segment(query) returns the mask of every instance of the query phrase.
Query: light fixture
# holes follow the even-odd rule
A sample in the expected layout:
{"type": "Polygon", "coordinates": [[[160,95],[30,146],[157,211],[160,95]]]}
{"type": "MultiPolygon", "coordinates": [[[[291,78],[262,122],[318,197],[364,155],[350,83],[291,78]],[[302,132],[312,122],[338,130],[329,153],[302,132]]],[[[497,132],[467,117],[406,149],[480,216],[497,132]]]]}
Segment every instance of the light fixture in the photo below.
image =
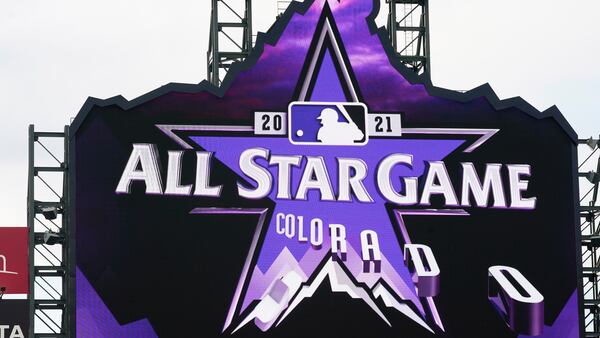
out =
{"type": "Polygon", "coordinates": [[[58,212],[58,208],[52,206],[50,207],[43,207],[41,208],[41,212],[47,220],[53,220],[57,218],[58,212]]]}
{"type": "Polygon", "coordinates": [[[47,245],[54,245],[60,242],[61,240],[61,236],[57,233],[48,231],[44,233],[43,239],[43,243],[47,245]]]}
{"type": "Polygon", "coordinates": [[[585,176],[588,181],[593,184],[596,184],[600,182],[600,174],[597,173],[593,171],[589,171],[585,176]]]}
{"type": "Polygon", "coordinates": [[[594,213],[590,212],[586,214],[585,218],[587,222],[591,223],[595,220],[595,216],[594,213]]]}
{"type": "Polygon", "coordinates": [[[589,237],[589,241],[590,247],[595,248],[596,248],[600,247],[600,236],[596,236],[591,236],[589,237]]]}
{"type": "Polygon", "coordinates": [[[587,145],[593,150],[597,147],[600,140],[596,139],[595,139],[592,137],[590,137],[586,142],[587,145]]]}

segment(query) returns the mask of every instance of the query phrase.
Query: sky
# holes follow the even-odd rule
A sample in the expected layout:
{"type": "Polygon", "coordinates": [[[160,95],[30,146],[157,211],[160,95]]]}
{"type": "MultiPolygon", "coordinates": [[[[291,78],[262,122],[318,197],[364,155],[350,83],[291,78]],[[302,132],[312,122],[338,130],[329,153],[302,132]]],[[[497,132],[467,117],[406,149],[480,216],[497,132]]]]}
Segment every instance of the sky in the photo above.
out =
{"type": "MultiPolygon", "coordinates": [[[[35,124],[37,130],[61,130],[76,114],[88,96],[103,98],[119,95],[132,99],[169,82],[197,83],[206,78],[206,56],[208,41],[210,2],[205,0],[101,0],[0,0],[0,113],[3,121],[0,139],[0,226],[24,226],[26,222],[27,164],[27,129],[29,124],[35,124]]],[[[596,0],[579,0],[568,3],[551,0],[430,0],[431,56],[432,81],[436,86],[459,90],[466,90],[488,82],[502,99],[519,95],[541,110],[556,104],[582,138],[600,134],[600,114],[596,108],[595,97],[600,87],[600,67],[595,61],[600,59],[600,3],[596,0]]],[[[274,21],[277,14],[277,1],[259,0],[254,5],[255,31],[266,31],[274,21]]]]}

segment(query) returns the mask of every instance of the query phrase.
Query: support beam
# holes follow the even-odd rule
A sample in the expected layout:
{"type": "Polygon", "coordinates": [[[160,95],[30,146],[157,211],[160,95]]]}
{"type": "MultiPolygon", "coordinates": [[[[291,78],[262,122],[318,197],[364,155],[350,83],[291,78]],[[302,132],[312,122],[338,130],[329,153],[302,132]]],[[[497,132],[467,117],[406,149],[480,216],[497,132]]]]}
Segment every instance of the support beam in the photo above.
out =
{"type": "Polygon", "coordinates": [[[583,299],[579,301],[583,302],[585,337],[600,337],[600,224],[599,220],[600,214],[600,204],[598,197],[599,181],[594,179],[589,179],[591,173],[598,173],[600,169],[600,151],[597,140],[590,139],[588,140],[579,140],[579,153],[584,154],[588,151],[588,155],[579,160],[579,174],[577,179],[579,183],[580,193],[578,213],[581,226],[581,243],[583,299]]]}
{"type": "Polygon", "coordinates": [[[69,201],[68,148],[68,127],[66,126],[63,132],[36,132],[33,125],[29,126],[29,163],[27,207],[27,224],[29,229],[30,315],[29,337],[71,337],[74,325],[71,314],[73,310],[73,279],[69,263],[72,257],[68,240],[70,232],[69,219],[70,205],[69,201]],[[56,139],[60,140],[62,147],[56,147],[56,139]],[[45,157],[47,163],[37,165],[45,157]]]}
{"type": "Polygon", "coordinates": [[[386,0],[388,7],[388,13],[387,28],[389,37],[392,45],[400,61],[410,69],[419,74],[424,73],[430,74],[430,64],[429,13],[428,0],[386,0]]]}
{"type": "Polygon", "coordinates": [[[252,7],[251,0],[212,0],[212,6],[209,45],[207,56],[207,76],[209,81],[216,86],[220,86],[225,76],[233,63],[243,61],[249,54],[253,47],[252,22],[252,7]]]}

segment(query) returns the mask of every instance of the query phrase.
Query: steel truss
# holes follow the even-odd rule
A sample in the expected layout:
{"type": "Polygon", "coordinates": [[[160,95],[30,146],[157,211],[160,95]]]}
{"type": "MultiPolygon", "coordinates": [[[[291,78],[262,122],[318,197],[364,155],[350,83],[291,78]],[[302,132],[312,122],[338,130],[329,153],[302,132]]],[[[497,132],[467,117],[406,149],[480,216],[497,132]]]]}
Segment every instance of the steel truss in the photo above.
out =
{"type": "Polygon", "coordinates": [[[600,260],[600,223],[597,219],[600,215],[600,203],[598,199],[600,176],[600,151],[598,145],[598,140],[591,138],[586,140],[579,140],[579,154],[582,159],[578,167],[580,189],[579,212],[581,223],[582,259],[583,267],[582,271],[583,279],[583,298],[585,337],[600,337],[600,290],[599,286],[600,260]]]}
{"type": "MultiPolygon", "coordinates": [[[[252,32],[252,0],[212,0],[212,7],[210,29],[210,39],[208,44],[207,63],[207,73],[208,79],[212,84],[219,86],[232,64],[244,60],[250,53],[254,44],[252,32]],[[243,8],[239,7],[243,2],[243,8]],[[225,18],[228,14],[230,18],[225,18]]],[[[429,52],[429,11],[428,0],[386,0],[389,6],[387,26],[389,38],[401,62],[416,73],[430,73],[429,52]]],[[[277,1],[277,13],[278,17],[284,12],[292,1],[277,1]]]]}
{"type": "Polygon", "coordinates": [[[249,54],[253,46],[252,23],[252,11],[251,0],[212,0],[212,6],[209,45],[207,56],[207,72],[208,80],[214,85],[219,86],[232,64],[236,62],[243,61],[249,54]]]}
{"type": "Polygon", "coordinates": [[[398,57],[401,62],[416,73],[430,73],[430,50],[429,27],[429,13],[428,0],[386,0],[389,6],[387,25],[388,34],[393,47],[396,52],[398,57]]]}
{"type": "Polygon", "coordinates": [[[30,313],[29,337],[68,337],[71,325],[69,313],[73,306],[70,286],[74,278],[68,266],[70,250],[69,232],[68,159],[68,127],[65,127],[64,132],[36,132],[33,125],[29,125],[29,162],[27,208],[27,225],[29,229],[30,313]],[[41,163],[45,159],[45,164],[41,163]]]}
{"type": "MultiPolygon", "coordinates": [[[[212,0],[212,6],[210,30],[209,47],[207,54],[207,77],[212,84],[219,86],[233,63],[243,61],[249,54],[253,47],[252,18],[252,0],[212,0]]],[[[389,7],[387,25],[388,35],[392,45],[400,61],[410,69],[419,74],[424,73],[430,73],[429,11],[428,0],[385,0],[389,7]]],[[[278,17],[284,12],[292,1],[277,1],[277,13],[278,17]]]]}

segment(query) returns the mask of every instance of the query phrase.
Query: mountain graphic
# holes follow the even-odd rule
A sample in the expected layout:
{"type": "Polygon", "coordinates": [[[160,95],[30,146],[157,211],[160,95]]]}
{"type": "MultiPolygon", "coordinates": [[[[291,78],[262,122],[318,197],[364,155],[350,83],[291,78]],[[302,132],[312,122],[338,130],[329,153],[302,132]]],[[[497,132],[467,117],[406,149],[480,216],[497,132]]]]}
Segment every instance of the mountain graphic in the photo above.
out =
{"type": "MultiPolygon", "coordinates": [[[[326,255],[308,279],[304,278],[300,264],[285,250],[280,256],[290,260],[287,264],[277,264],[275,269],[286,273],[267,288],[260,300],[255,302],[247,309],[245,318],[239,323],[232,333],[237,332],[252,321],[261,331],[267,331],[282,324],[304,301],[313,297],[317,291],[326,288],[329,293],[338,294],[344,294],[355,300],[359,300],[388,327],[392,327],[392,322],[388,313],[390,309],[396,310],[430,332],[434,332],[418,310],[404,302],[383,279],[378,280],[371,289],[367,284],[357,281],[345,263],[330,254],[326,255]]],[[[264,275],[272,274],[268,272],[264,275]]]]}
{"type": "Polygon", "coordinates": [[[328,278],[331,287],[331,291],[337,293],[345,293],[354,299],[361,299],[384,321],[391,327],[391,324],[383,313],[376,304],[375,298],[366,285],[358,283],[352,276],[344,264],[330,257],[325,260],[325,265],[318,271],[316,275],[310,283],[304,284],[292,299],[287,308],[278,321],[278,324],[282,322],[304,299],[312,297],[320,285],[328,278]]]}

